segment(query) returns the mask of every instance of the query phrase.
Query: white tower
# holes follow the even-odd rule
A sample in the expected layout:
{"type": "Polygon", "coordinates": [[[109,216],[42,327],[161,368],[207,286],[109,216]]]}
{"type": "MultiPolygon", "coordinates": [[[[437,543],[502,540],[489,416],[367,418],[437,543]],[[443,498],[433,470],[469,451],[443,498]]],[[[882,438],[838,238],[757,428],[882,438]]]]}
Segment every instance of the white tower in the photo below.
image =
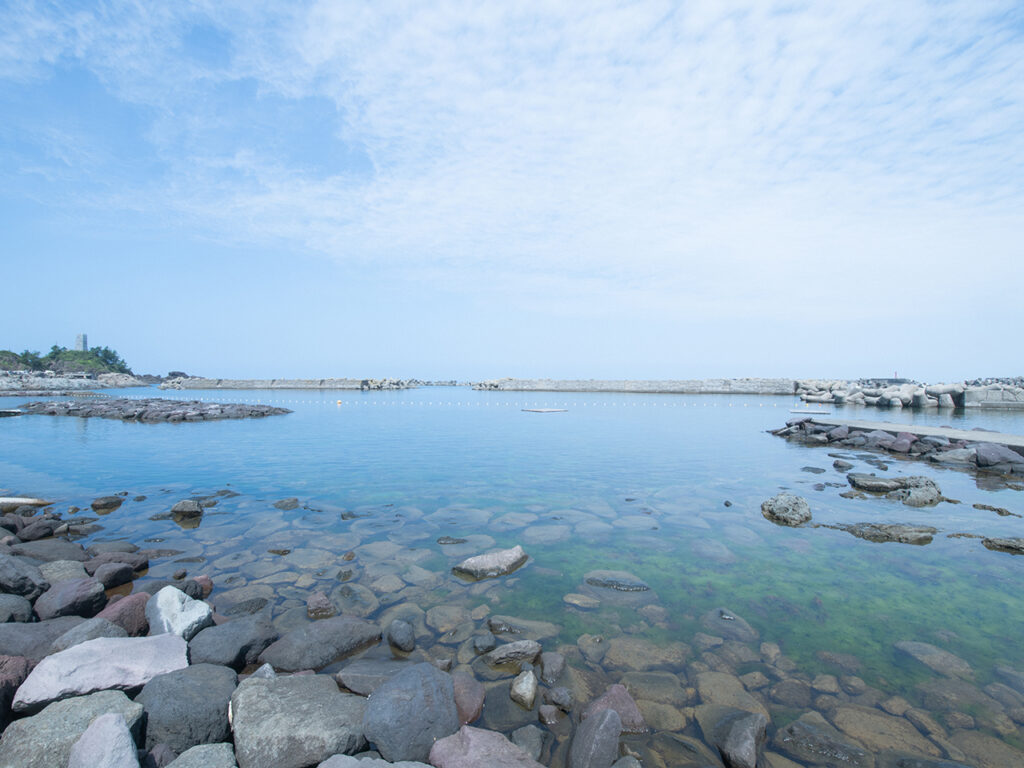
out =
{"type": "Polygon", "coordinates": [[[74,347],[75,351],[88,351],[88,345],[87,334],[83,333],[77,335],[74,347]]]}

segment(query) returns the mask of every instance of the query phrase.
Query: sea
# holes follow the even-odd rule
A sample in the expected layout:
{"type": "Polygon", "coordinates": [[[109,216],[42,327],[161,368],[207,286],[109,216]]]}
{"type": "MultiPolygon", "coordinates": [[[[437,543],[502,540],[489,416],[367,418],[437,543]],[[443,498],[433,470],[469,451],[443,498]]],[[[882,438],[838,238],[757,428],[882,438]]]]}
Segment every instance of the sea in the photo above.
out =
{"type": "MultiPolygon", "coordinates": [[[[308,596],[322,590],[347,612],[373,619],[415,614],[421,654],[457,665],[473,662],[465,647],[496,615],[545,624],[536,631],[545,649],[562,651],[571,667],[596,687],[644,671],[670,672],[680,680],[682,719],[658,717],[649,734],[632,737],[638,754],[672,765],[666,741],[701,740],[700,725],[685,713],[699,702],[694,680],[701,671],[722,669],[739,677],[766,670],[764,654],[775,643],[801,681],[821,683],[806,701],[774,701],[771,674],[757,693],[768,705],[774,731],[817,705],[836,706],[820,696],[836,678],[845,692],[864,684],[877,703],[897,696],[929,714],[951,736],[966,728],[1014,748],[1024,748],[1019,727],[980,698],[965,708],[949,706],[933,685],[943,677],[895,647],[903,641],[925,642],[953,654],[971,666],[971,689],[983,692],[1005,682],[1006,669],[1024,670],[1024,558],[985,548],[981,538],[1024,536],[1023,487],[918,460],[791,443],[767,433],[807,407],[790,397],[496,392],[451,386],[393,391],[106,391],[107,395],[278,404],[293,413],[260,419],[156,424],[34,415],[0,419],[0,487],[6,495],[45,496],[70,520],[93,518],[98,529],[83,540],[122,538],[162,553],[136,586],[183,570],[211,575],[216,585],[210,600],[221,612],[264,610],[286,631],[307,621],[308,596]],[[847,498],[847,476],[832,466],[838,458],[880,476],[923,475],[935,480],[948,502],[919,510],[882,497],[847,498]],[[519,544],[530,559],[509,576],[471,584],[451,571],[463,557],[519,544]],[[921,524],[938,529],[928,545],[877,543],[854,537],[841,526],[863,522],[921,524]],[[588,573],[623,570],[650,586],[642,606],[595,595],[588,573]],[[761,503],[783,490],[805,497],[814,518],[799,529],[776,525],[761,515],[761,503]],[[744,619],[759,635],[746,651],[717,641],[708,617],[724,613],[744,619]],[[167,514],[174,502],[194,496],[214,501],[199,521],[178,521],[167,514]],[[93,497],[124,493],[121,508],[100,517],[88,508],[93,497]],[[581,637],[630,649],[605,663],[581,637]]],[[[854,418],[1024,434],[1024,411],[893,411],[848,407],[833,413],[854,418]]],[[[488,726],[507,730],[536,720],[536,715],[497,708],[488,726]]],[[[3,397],[0,408],[14,408],[26,399],[3,397]]]]}

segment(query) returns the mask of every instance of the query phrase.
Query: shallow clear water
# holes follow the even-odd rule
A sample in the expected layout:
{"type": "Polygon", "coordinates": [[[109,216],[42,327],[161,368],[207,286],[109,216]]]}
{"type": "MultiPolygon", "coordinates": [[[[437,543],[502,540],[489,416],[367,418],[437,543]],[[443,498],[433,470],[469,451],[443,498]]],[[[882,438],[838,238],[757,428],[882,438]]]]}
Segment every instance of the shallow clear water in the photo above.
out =
{"type": "MultiPolygon", "coordinates": [[[[837,672],[819,658],[819,650],[854,654],[862,661],[861,677],[884,692],[918,703],[917,684],[933,676],[925,667],[897,658],[892,643],[909,639],[933,643],[967,660],[985,685],[1001,663],[1024,669],[1024,598],[1019,590],[1024,558],[986,550],[977,539],[946,537],[961,532],[991,536],[1024,536],[1024,519],[973,509],[980,502],[1024,514],[1024,493],[917,461],[889,461],[889,474],[926,474],[959,503],[916,510],[886,499],[843,499],[847,485],[825,449],[794,445],[765,433],[791,417],[792,398],[768,397],[473,392],[461,387],[392,392],[164,392],[129,390],[119,394],[282,404],[295,413],[259,420],[155,425],[30,415],[0,420],[0,487],[19,494],[37,494],[85,507],[93,497],[123,491],[147,496],[104,517],[100,537],[123,536],[205,559],[189,568],[215,576],[214,602],[268,595],[282,624],[303,622],[305,599],[313,590],[336,587],[341,554],[353,550],[350,582],[370,587],[389,572],[405,579],[404,591],[371,590],[379,602],[374,618],[393,603],[485,605],[494,613],[556,622],[559,632],[552,644],[574,645],[579,634],[632,635],[658,643],[691,642],[705,612],[722,605],[739,614],[810,675],[837,672]],[[759,504],[783,488],[807,497],[816,523],[899,522],[934,525],[940,532],[927,547],[871,543],[829,528],[782,528],[763,519],[759,504]],[[605,605],[593,612],[567,607],[562,595],[580,591],[584,573],[596,569],[626,570],[649,582],[665,614],[605,605]],[[461,558],[485,549],[493,545],[523,544],[532,561],[511,577],[472,587],[451,576],[448,568],[461,558]],[[183,529],[170,520],[149,520],[180,498],[224,488],[240,493],[210,509],[197,529],[183,529]],[[274,500],[296,495],[304,506],[290,512],[273,509],[274,500]],[[472,538],[456,548],[435,543],[442,535],[472,538]],[[567,407],[567,413],[524,413],[522,407],[567,407]],[[401,545],[401,550],[367,546],[384,540],[401,545]]],[[[847,408],[844,417],[1024,432],[1024,413],[989,411],[968,414],[895,412],[847,408]]],[[[174,558],[155,560],[149,576],[162,579],[181,566],[174,558]]],[[[855,471],[881,471],[854,457],[855,471]]],[[[0,409],[25,400],[0,398],[0,409]]],[[[782,708],[772,714],[777,724],[787,716],[782,708]]],[[[1017,732],[1000,736],[1019,746],[1017,732]]]]}

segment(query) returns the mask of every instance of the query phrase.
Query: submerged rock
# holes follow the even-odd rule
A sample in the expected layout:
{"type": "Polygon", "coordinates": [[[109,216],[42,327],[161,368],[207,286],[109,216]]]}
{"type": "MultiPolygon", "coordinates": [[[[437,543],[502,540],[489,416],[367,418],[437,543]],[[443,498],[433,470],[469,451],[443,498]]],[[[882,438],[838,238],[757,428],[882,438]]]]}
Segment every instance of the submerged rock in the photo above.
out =
{"type": "Polygon", "coordinates": [[[928,643],[912,641],[903,641],[893,644],[896,650],[911,657],[936,672],[947,677],[955,677],[965,679],[973,679],[974,675],[973,670],[967,662],[953,654],[928,643]]]}
{"type": "Polygon", "coordinates": [[[862,523],[838,527],[859,538],[878,543],[894,542],[915,545],[926,545],[932,542],[933,537],[937,532],[936,528],[928,526],[898,524],[862,523]]]}
{"type": "Polygon", "coordinates": [[[618,744],[622,729],[622,724],[618,714],[614,709],[606,709],[583,721],[577,729],[570,746],[568,764],[569,768],[609,768],[618,759],[618,744]]]}
{"type": "Polygon", "coordinates": [[[1004,538],[983,538],[982,543],[987,549],[1015,554],[1024,554],[1024,538],[1018,537],[1008,537],[1004,538]]]}
{"type": "Polygon", "coordinates": [[[813,519],[807,500],[789,493],[780,493],[762,503],[761,508],[763,516],[767,519],[777,524],[796,527],[813,519]]]}
{"type": "Polygon", "coordinates": [[[735,612],[723,607],[718,607],[704,614],[701,619],[702,626],[714,634],[723,638],[730,639],[745,643],[756,642],[759,638],[759,633],[747,622],[735,612]]]}
{"type": "Polygon", "coordinates": [[[585,584],[595,587],[623,592],[645,592],[651,589],[648,584],[633,574],[624,571],[602,570],[595,570],[584,575],[585,584]]]}
{"type": "Polygon", "coordinates": [[[512,548],[467,558],[452,569],[457,573],[466,575],[476,579],[490,578],[508,574],[516,570],[526,562],[529,557],[519,544],[512,548]]]}
{"type": "Polygon", "coordinates": [[[585,720],[607,709],[614,709],[620,718],[622,732],[639,734],[646,733],[648,729],[647,724],[636,702],[623,684],[615,684],[608,687],[602,695],[590,703],[584,710],[581,716],[581,720],[585,720]]]}
{"type": "Polygon", "coordinates": [[[756,768],[765,741],[768,718],[761,714],[713,704],[700,706],[697,711],[697,717],[706,742],[715,746],[729,768],[756,768]]]}
{"type": "Polygon", "coordinates": [[[875,768],[875,758],[859,744],[845,736],[832,726],[818,712],[809,712],[786,726],[777,730],[772,743],[776,750],[800,762],[825,768],[875,768]]]}

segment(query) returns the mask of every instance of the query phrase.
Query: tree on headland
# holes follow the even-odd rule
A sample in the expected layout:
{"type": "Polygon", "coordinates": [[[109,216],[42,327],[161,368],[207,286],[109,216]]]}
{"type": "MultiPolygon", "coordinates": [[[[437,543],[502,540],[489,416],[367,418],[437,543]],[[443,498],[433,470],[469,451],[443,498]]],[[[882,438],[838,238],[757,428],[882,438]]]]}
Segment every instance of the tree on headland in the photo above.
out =
{"type": "Polygon", "coordinates": [[[60,373],[82,372],[96,374],[112,372],[117,373],[131,373],[129,366],[117,352],[107,347],[94,347],[86,351],[76,351],[54,344],[45,356],[36,351],[25,350],[20,355],[8,350],[0,350],[0,369],[40,371],[51,370],[60,373]]]}

